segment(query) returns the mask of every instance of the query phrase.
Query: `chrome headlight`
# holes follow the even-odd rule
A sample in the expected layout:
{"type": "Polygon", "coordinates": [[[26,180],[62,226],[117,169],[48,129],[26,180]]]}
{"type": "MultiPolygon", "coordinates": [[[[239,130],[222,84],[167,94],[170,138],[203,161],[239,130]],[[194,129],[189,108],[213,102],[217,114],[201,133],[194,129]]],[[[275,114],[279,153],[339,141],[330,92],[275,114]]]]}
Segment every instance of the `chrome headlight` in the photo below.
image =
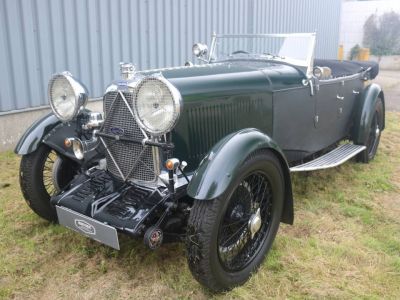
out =
{"type": "Polygon", "coordinates": [[[171,83],[161,76],[150,76],[145,78],[139,83],[136,97],[133,104],[135,116],[138,123],[144,130],[155,136],[161,135],[173,129],[180,115],[182,104],[181,96],[179,92],[171,83]]]}
{"type": "Polygon", "coordinates": [[[77,159],[82,160],[84,157],[84,149],[83,144],[81,140],[77,138],[75,138],[72,140],[72,144],[74,155],[75,155],[77,159]]]}
{"type": "Polygon", "coordinates": [[[99,140],[96,136],[96,130],[95,130],[91,139],[87,140],[81,140],[78,138],[70,138],[67,140],[72,141],[72,149],[74,154],[77,159],[82,160],[85,156],[86,153],[92,151],[97,148],[99,144],[99,140]]]}
{"type": "Polygon", "coordinates": [[[69,72],[65,72],[53,75],[49,82],[48,88],[48,92],[49,102],[52,109],[54,113],[60,120],[65,121],[70,121],[77,115],[80,108],[85,106],[87,102],[88,98],[88,94],[86,88],[79,83],[69,72]]]}

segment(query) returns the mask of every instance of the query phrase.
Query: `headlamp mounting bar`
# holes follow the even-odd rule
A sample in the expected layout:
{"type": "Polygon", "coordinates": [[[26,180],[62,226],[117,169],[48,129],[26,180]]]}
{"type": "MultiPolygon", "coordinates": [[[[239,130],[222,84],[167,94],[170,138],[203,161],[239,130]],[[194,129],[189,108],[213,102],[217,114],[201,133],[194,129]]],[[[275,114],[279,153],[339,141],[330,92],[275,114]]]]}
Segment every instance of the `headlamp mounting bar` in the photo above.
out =
{"type": "Polygon", "coordinates": [[[158,147],[164,150],[173,150],[175,146],[174,145],[173,143],[162,143],[149,140],[141,141],[143,140],[138,140],[118,135],[109,134],[100,132],[96,132],[95,135],[97,136],[109,138],[126,142],[130,142],[133,143],[138,144],[158,147]]]}

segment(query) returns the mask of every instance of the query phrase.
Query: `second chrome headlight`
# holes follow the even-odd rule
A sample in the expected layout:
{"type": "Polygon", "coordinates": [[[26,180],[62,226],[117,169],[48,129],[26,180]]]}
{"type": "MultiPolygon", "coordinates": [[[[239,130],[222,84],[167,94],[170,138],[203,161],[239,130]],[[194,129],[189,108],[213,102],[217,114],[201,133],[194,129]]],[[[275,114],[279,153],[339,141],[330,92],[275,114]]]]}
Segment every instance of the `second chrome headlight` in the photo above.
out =
{"type": "Polygon", "coordinates": [[[66,122],[71,120],[77,115],[80,108],[85,106],[87,102],[88,98],[88,94],[86,88],[82,85],[68,72],[64,72],[62,73],[53,75],[49,82],[48,91],[49,102],[52,109],[55,115],[61,120],[66,122]]]}
{"type": "Polygon", "coordinates": [[[161,76],[148,76],[141,81],[138,86],[137,94],[134,101],[134,111],[137,121],[142,128],[154,136],[159,136],[173,129],[180,115],[182,103],[181,96],[179,92],[171,83],[161,76]]]}

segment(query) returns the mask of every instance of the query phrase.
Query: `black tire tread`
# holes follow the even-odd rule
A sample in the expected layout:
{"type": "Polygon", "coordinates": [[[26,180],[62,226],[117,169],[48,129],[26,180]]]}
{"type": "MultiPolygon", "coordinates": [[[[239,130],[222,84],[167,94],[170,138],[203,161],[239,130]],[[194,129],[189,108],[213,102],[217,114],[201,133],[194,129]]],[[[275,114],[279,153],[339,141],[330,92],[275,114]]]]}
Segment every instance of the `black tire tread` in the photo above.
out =
{"type": "Polygon", "coordinates": [[[214,204],[218,203],[218,199],[208,201],[194,201],[194,202],[188,223],[188,261],[191,272],[197,281],[215,291],[221,290],[212,274],[210,267],[206,258],[210,256],[208,244],[211,237],[213,221],[215,218],[218,211],[218,206],[214,204]]]}
{"type": "MultiPolygon", "coordinates": [[[[378,145],[376,151],[371,158],[370,156],[369,158],[369,151],[368,147],[357,156],[357,161],[362,163],[366,163],[367,164],[374,159],[378,149],[380,140],[380,136],[379,135],[378,141],[378,145]]],[[[376,104],[375,108],[376,110],[379,106],[381,108],[380,112],[383,114],[383,102],[381,98],[380,97],[376,104]]],[[[381,116],[381,122],[384,122],[383,121],[383,115],[381,116]]],[[[381,123],[380,126],[383,127],[383,124],[381,123]]]]}
{"type": "MultiPolygon", "coordinates": [[[[241,282],[237,282],[231,286],[221,286],[211,269],[210,261],[209,259],[211,255],[209,245],[212,238],[212,233],[214,222],[219,212],[224,195],[212,200],[198,201],[194,201],[188,221],[186,243],[187,255],[189,268],[194,278],[203,285],[214,292],[221,292],[226,291],[237,285],[244,283],[247,279],[246,279],[241,282]]],[[[253,153],[245,160],[244,164],[258,155],[261,155],[268,159],[274,160],[280,167],[280,162],[272,152],[267,150],[261,150],[253,153]]],[[[283,173],[281,175],[283,179],[283,173]]]]}
{"type": "Polygon", "coordinates": [[[55,209],[50,203],[50,197],[44,187],[42,182],[43,182],[42,174],[35,174],[35,171],[42,160],[46,157],[50,150],[47,146],[41,145],[38,149],[31,153],[22,156],[20,167],[19,178],[21,190],[25,200],[31,209],[39,216],[51,222],[57,222],[57,217],[55,209]],[[42,185],[39,184],[41,180],[42,185]]]}

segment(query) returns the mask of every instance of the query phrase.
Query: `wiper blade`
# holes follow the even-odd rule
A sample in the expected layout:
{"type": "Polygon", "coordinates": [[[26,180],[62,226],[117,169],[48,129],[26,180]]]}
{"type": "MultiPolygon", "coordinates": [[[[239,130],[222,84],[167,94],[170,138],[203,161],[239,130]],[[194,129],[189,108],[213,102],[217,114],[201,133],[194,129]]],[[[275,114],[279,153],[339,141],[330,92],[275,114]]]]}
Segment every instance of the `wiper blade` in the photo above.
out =
{"type": "Polygon", "coordinates": [[[273,59],[276,58],[282,59],[286,59],[285,58],[284,56],[281,56],[269,53],[264,53],[262,54],[270,57],[273,59]]]}

